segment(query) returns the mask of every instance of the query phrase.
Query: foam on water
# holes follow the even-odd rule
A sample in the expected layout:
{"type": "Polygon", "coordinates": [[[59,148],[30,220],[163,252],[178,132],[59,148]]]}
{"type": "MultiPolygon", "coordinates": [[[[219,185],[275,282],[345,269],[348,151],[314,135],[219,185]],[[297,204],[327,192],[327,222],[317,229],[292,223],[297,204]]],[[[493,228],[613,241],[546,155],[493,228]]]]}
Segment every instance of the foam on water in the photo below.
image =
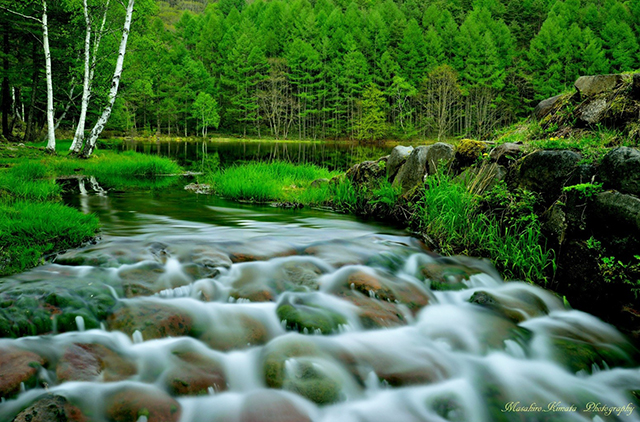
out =
{"type": "MultiPolygon", "coordinates": [[[[19,394],[1,400],[0,420],[8,421],[46,394],[62,395],[85,413],[105,419],[114,396],[155,398],[158,408],[179,409],[179,422],[270,420],[354,421],[462,421],[473,422],[554,420],[559,421],[639,421],[639,411],[619,416],[586,410],[591,402],[610,408],[634,405],[632,391],[640,390],[637,351],[615,328],[584,312],[566,309],[556,296],[533,285],[504,281],[486,261],[438,256],[427,252],[411,237],[331,214],[305,216],[305,211],[281,215],[267,208],[235,208],[202,204],[201,214],[191,221],[188,214],[170,215],[173,204],[150,198],[144,214],[110,208],[118,198],[82,198],[88,210],[98,210],[105,225],[103,242],[59,256],[57,262],[2,280],[0,293],[27,286],[61,286],[100,287],[112,302],[97,323],[102,329],[90,329],[89,313],[74,316],[76,332],[0,340],[0,348],[17,348],[39,354],[46,363],[38,368],[36,385],[18,385],[19,394]],[[88,368],[97,359],[100,373],[64,371],[88,353],[94,357],[82,362],[88,368]],[[510,410],[510,406],[554,406],[554,411],[526,413],[510,410]],[[281,320],[279,311],[286,307],[288,320],[281,320]]],[[[138,422],[154,421],[152,407],[149,414],[136,413],[138,422]]]]}

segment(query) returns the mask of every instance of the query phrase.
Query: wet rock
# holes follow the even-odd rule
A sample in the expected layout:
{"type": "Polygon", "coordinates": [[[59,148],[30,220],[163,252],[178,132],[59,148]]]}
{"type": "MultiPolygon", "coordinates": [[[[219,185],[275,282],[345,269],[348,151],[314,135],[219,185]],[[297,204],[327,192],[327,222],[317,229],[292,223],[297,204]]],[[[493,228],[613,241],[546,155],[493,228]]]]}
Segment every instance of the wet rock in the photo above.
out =
{"type": "Polygon", "coordinates": [[[552,354],[555,360],[569,370],[575,373],[581,371],[591,374],[595,367],[601,368],[605,365],[608,367],[627,367],[632,365],[632,360],[630,360],[628,355],[619,349],[606,345],[600,345],[591,343],[580,339],[561,337],[555,337],[551,339],[552,354]]]}
{"type": "Polygon", "coordinates": [[[637,148],[619,147],[612,150],[605,155],[600,163],[599,174],[606,186],[621,191],[621,192],[640,196],[640,152],[637,148]]]}
{"type": "Polygon", "coordinates": [[[577,169],[581,156],[575,152],[566,150],[562,151],[543,150],[532,153],[522,159],[520,163],[520,168],[516,178],[519,186],[526,189],[541,192],[544,198],[549,201],[553,201],[560,195],[562,187],[569,184],[577,169]]]}
{"type": "Polygon", "coordinates": [[[358,308],[357,312],[363,328],[368,329],[388,328],[402,326],[408,324],[404,314],[397,304],[378,300],[355,291],[344,291],[337,294],[337,296],[353,304],[358,308]]]}
{"type": "Polygon", "coordinates": [[[224,351],[244,349],[264,344],[270,339],[268,330],[263,322],[251,316],[241,313],[220,314],[211,327],[198,327],[198,331],[203,331],[200,333],[195,333],[195,337],[208,345],[215,350],[224,351]]]}
{"type": "Polygon", "coordinates": [[[34,353],[20,349],[4,347],[0,349],[0,397],[11,397],[19,392],[22,384],[26,386],[34,386],[36,383],[36,376],[38,368],[45,364],[45,359],[34,353]]]}
{"type": "Polygon", "coordinates": [[[192,264],[186,264],[182,266],[182,271],[193,280],[198,280],[206,278],[214,278],[221,273],[219,269],[201,265],[190,263],[192,264]]]}
{"type": "Polygon", "coordinates": [[[191,333],[193,324],[192,317],[186,312],[179,308],[154,301],[138,301],[129,303],[121,303],[107,319],[107,324],[110,330],[118,330],[132,336],[135,331],[139,331],[145,340],[162,338],[171,336],[172,337],[185,336],[191,333]]]}
{"type": "Polygon", "coordinates": [[[422,183],[425,175],[427,172],[427,154],[430,147],[428,146],[419,146],[412,151],[404,164],[399,169],[393,181],[393,186],[401,186],[403,194],[409,191],[417,185],[422,183]]]}
{"type": "Polygon", "coordinates": [[[316,257],[336,267],[340,267],[348,265],[352,265],[363,264],[375,252],[371,251],[365,251],[361,249],[356,245],[343,241],[333,241],[314,244],[306,248],[303,252],[303,254],[316,257]]]}
{"type": "Polygon", "coordinates": [[[534,117],[538,120],[542,119],[550,113],[552,112],[565,96],[564,94],[560,94],[546,99],[540,102],[535,108],[533,113],[534,117]]]}
{"type": "Polygon", "coordinates": [[[136,365],[124,356],[100,344],[83,344],[77,343],[67,347],[56,368],[56,375],[59,382],[74,381],[104,381],[108,382],[124,380],[136,374],[137,370],[136,365]]]}
{"type": "Polygon", "coordinates": [[[517,294],[520,297],[511,297],[503,295],[498,295],[483,291],[475,291],[469,300],[470,303],[478,305],[497,313],[514,322],[519,323],[527,319],[548,314],[549,310],[542,300],[536,296],[523,290],[517,294]]]}
{"type": "Polygon", "coordinates": [[[453,146],[449,144],[439,142],[429,146],[426,157],[427,162],[428,174],[436,174],[441,165],[448,168],[455,156],[455,151],[453,146]]]}
{"type": "Polygon", "coordinates": [[[417,286],[403,280],[396,281],[387,278],[379,277],[373,275],[362,271],[356,271],[349,275],[344,286],[355,291],[359,292],[365,296],[374,298],[382,301],[405,304],[411,310],[416,312],[429,303],[429,298],[427,294],[417,286]]]}
{"type": "Polygon", "coordinates": [[[192,183],[185,186],[184,189],[191,192],[198,194],[211,194],[213,193],[213,189],[211,185],[207,184],[204,184],[192,183]]]}
{"type": "Polygon", "coordinates": [[[209,394],[211,388],[216,392],[226,391],[227,384],[223,368],[221,363],[209,357],[194,351],[174,351],[173,354],[178,360],[176,366],[167,373],[165,377],[169,393],[175,396],[194,395],[200,395],[209,394]]]}
{"type": "Polygon", "coordinates": [[[46,395],[35,402],[15,417],[14,422],[84,422],[88,420],[77,407],[72,404],[64,397],[56,395],[46,395]]]}
{"type": "Polygon", "coordinates": [[[631,232],[637,235],[640,234],[640,199],[634,196],[624,194],[614,191],[608,191],[598,194],[595,198],[592,208],[592,216],[591,220],[599,229],[608,228],[612,230],[624,232],[628,234],[631,232]]]}
{"type": "Polygon", "coordinates": [[[164,266],[156,262],[149,262],[142,265],[138,265],[134,267],[125,268],[119,271],[118,275],[123,281],[123,287],[126,297],[147,296],[158,292],[168,287],[162,286],[159,280],[164,272],[164,266]]]}
{"type": "Polygon", "coordinates": [[[238,263],[259,261],[263,261],[278,257],[292,256],[297,254],[296,250],[289,244],[279,241],[271,239],[257,239],[246,243],[231,243],[223,245],[222,244],[232,263],[238,263]]]}
{"type": "Polygon", "coordinates": [[[407,159],[413,150],[413,147],[396,146],[392,151],[387,162],[386,168],[387,174],[387,178],[390,182],[393,180],[401,166],[405,163],[407,159]]]}
{"type": "Polygon", "coordinates": [[[512,162],[520,158],[523,153],[521,144],[513,143],[505,143],[495,147],[490,153],[490,160],[495,161],[500,165],[505,166],[509,166],[512,162]]]}
{"type": "Polygon", "coordinates": [[[105,406],[107,410],[107,416],[111,422],[133,422],[138,421],[141,416],[146,416],[148,421],[159,422],[176,422],[180,419],[181,409],[180,404],[164,392],[155,388],[144,386],[146,387],[126,387],[114,393],[106,398],[105,406]]]}
{"type": "Polygon", "coordinates": [[[482,269],[466,266],[459,262],[454,262],[453,260],[445,258],[429,259],[420,263],[416,277],[426,282],[431,290],[439,291],[456,290],[462,290],[469,287],[465,282],[473,275],[482,273],[482,269]]]}
{"type": "Polygon", "coordinates": [[[240,414],[240,422],[311,422],[311,417],[290,399],[282,394],[274,391],[263,390],[248,394],[244,401],[243,409],[240,414]]]}
{"type": "Polygon", "coordinates": [[[280,320],[284,322],[287,329],[296,331],[306,334],[313,334],[317,333],[328,334],[334,333],[338,331],[340,326],[348,323],[345,317],[329,309],[318,306],[311,301],[305,300],[305,295],[298,295],[284,294],[276,311],[280,320]]]}
{"type": "Polygon", "coordinates": [[[591,96],[612,90],[623,81],[623,76],[619,74],[608,74],[604,75],[582,76],[575,83],[575,89],[579,92],[582,99],[586,97],[591,96]]]}
{"type": "Polygon", "coordinates": [[[265,379],[267,386],[271,388],[281,388],[298,394],[318,404],[329,404],[341,400],[341,382],[335,375],[323,369],[324,367],[331,364],[312,343],[305,342],[298,338],[290,337],[271,344],[265,349],[263,356],[265,379]]]}
{"type": "Polygon", "coordinates": [[[346,176],[354,185],[359,186],[375,187],[386,173],[385,168],[375,161],[366,161],[353,166],[346,171],[346,176]]]}
{"type": "Polygon", "coordinates": [[[202,245],[191,250],[187,259],[189,261],[200,266],[208,268],[231,268],[232,262],[228,255],[217,249],[202,245]]]}
{"type": "Polygon", "coordinates": [[[308,262],[295,260],[285,262],[279,269],[279,270],[275,276],[276,281],[281,280],[282,284],[279,290],[282,291],[289,291],[293,290],[300,291],[310,291],[319,289],[318,278],[323,272],[318,266],[311,262],[308,262]]]}

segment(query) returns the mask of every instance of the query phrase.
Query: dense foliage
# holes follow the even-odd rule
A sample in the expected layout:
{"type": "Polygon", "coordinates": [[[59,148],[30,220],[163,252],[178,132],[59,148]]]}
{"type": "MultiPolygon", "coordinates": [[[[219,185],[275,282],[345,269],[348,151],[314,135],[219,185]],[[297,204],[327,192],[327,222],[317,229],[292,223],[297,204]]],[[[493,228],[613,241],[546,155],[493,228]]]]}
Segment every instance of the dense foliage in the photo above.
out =
{"type": "MultiPolygon", "coordinates": [[[[184,136],[205,135],[210,127],[227,133],[288,138],[357,138],[366,140],[426,136],[441,138],[456,135],[483,137],[496,127],[528,114],[535,102],[568,89],[579,75],[635,70],[639,64],[640,0],[277,0],[163,1],[138,1],[119,97],[109,124],[109,129],[184,136]]],[[[37,39],[30,35],[39,29],[26,21],[16,25],[16,18],[3,13],[1,22],[4,29],[3,108],[10,122],[28,122],[18,130],[29,135],[35,120],[41,128],[44,99],[42,55],[37,39]]],[[[70,87],[80,80],[83,21],[77,0],[50,0],[54,78],[62,88],[56,94],[58,118],[69,105],[61,127],[71,126],[79,110],[70,87]]],[[[96,88],[88,119],[95,120],[104,101],[115,56],[107,54],[118,41],[119,32],[112,29],[103,42],[104,53],[97,64],[96,88]]],[[[121,11],[114,9],[113,21],[121,11]]]]}

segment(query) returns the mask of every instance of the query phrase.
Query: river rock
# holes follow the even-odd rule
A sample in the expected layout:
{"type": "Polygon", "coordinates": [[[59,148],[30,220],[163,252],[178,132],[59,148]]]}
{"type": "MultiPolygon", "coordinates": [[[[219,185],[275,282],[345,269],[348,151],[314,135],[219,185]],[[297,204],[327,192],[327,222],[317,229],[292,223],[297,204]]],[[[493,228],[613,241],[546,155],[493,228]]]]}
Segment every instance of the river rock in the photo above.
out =
{"type": "Polygon", "coordinates": [[[285,291],[309,291],[318,290],[319,286],[318,279],[323,272],[315,263],[298,259],[294,259],[285,262],[277,269],[274,276],[275,286],[278,293],[285,291]]]}
{"type": "Polygon", "coordinates": [[[560,196],[562,187],[569,184],[573,176],[575,176],[581,156],[575,152],[566,150],[561,151],[547,150],[542,150],[528,155],[521,160],[519,171],[517,175],[517,182],[520,187],[542,193],[542,196],[548,201],[552,201],[560,196]]]}
{"type": "Polygon", "coordinates": [[[138,301],[134,302],[120,303],[107,319],[108,329],[121,331],[131,336],[137,331],[141,333],[144,340],[172,337],[185,336],[190,334],[192,329],[193,324],[192,317],[182,309],[156,301],[138,301]]]}
{"type": "Polygon", "coordinates": [[[165,378],[169,393],[175,396],[194,395],[200,395],[209,394],[210,388],[217,392],[221,392],[227,390],[227,383],[222,364],[216,360],[192,350],[184,351],[178,351],[171,353],[177,360],[175,367],[168,371],[165,378]]]}
{"type": "Polygon", "coordinates": [[[84,422],[88,420],[77,407],[72,404],[64,397],[57,395],[45,395],[20,413],[16,417],[12,422],[84,422]]]}
{"type": "Polygon", "coordinates": [[[313,334],[317,333],[326,334],[330,334],[338,332],[341,325],[345,325],[347,322],[346,318],[340,314],[329,309],[318,305],[313,301],[313,296],[297,294],[284,294],[280,300],[276,313],[287,329],[296,331],[306,334],[313,334]]]}
{"type": "Polygon", "coordinates": [[[592,223],[599,229],[607,228],[621,230],[627,234],[631,233],[640,234],[640,199],[635,196],[623,194],[616,191],[609,191],[598,194],[595,198],[592,208],[592,223]]]}
{"type": "Polygon", "coordinates": [[[180,418],[181,408],[178,402],[163,391],[156,388],[144,385],[146,386],[128,386],[106,397],[105,404],[107,411],[107,416],[111,422],[133,422],[138,421],[141,416],[146,416],[148,421],[159,422],[177,422],[180,418]]]}
{"type": "Polygon", "coordinates": [[[405,163],[407,159],[413,150],[414,147],[396,146],[392,151],[387,162],[386,168],[387,172],[387,179],[392,182],[401,166],[405,163]]]}
{"type": "Polygon", "coordinates": [[[640,196],[640,152],[637,148],[619,147],[608,152],[603,158],[600,164],[599,171],[600,178],[605,182],[606,186],[621,191],[621,192],[640,196]]]}
{"type": "Polygon", "coordinates": [[[44,358],[32,352],[15,348],[3,347],[0,350],[0,397],[4,397],[8,398],[19,392],[22,384],[26,386],[34,386],[36,382],[37,369],[46,363],[44,358]]]}
{"type": "Polygon", "coordinates": [[[323,370],[325,366],[337,366],[328,357],[324,356],[315,344],[303,340],[299,337],[285,337],[272,342],[264,349],[263,354],[265,381],[269,388],[281,388],[298,394],[318,404],[328,404],[341,400],[342,382],[330,371],[323,370]]]}
{"type": "Polygon", "coordinates": [[[275,391],[261,390],[251,393],[249,393],[244,400],[242,410],[240,414],[240,422],[311,422],[312,420],[308,414],[282,393],[275,391]]]}
{"type": "Polygon", "coordinates": [[[542,119],[554,110],[554,109],[560,102],[565,96],[564,94],[560,94],[546,99],[538,103],[533,112],[534,117],[538,120],[542,119]]]}
{"type": "Polygon", "coordinates": [[[224,351],[244,349],[267,343],[270,339],[269,332],[264,322],[253,317],[242,313],[231,313],[227,314],[220,314],[213,324],[205,326],[197,327],[199,332],[196,337],[214,350],[224,351]]]}
{"type": "Polygon", "coordinates": [[[375,187],[379,182],[385,173],[385,168],[376,161],[366,161],[353,166],[346,171],[346,176],[354,185],[359,186],[375,187]]]}
{"type": "Polygon", "coordinates": [[[72,381],[107,381],[107,382],[124,380],[136,374],[137,370],[136,365],[124,356],[100,344],[88,344],[76,343],[67,347],[56,368],[56,375],[59,382],[72,381]]]}
{"type": "Polygon", "coordinates": [[[430,146],[418,146],[410,154],[403,165],[399,169],[393,181],[393,185],[401,187],[404,194],[419,184],[421,184],[427,171],[427,156],[430,146]]]}
{"type": "Polygon", "coordinates": [[[486,291],[475,291],[469,300],[469,302],[493,311],[505,317],[514,322],[519,323],[533,317],[542,316],[548,314],[549,309],[541,299],[534,295],[522,289],[516,296],[497,295],[486,291]]]}
{"type": "Polygon", "coordinates": [[[439,142],[432,145],[428,148],[426,159],[427,159],[428,173],[431,175],[436,174],[441,165],[445,166],[445,168],[448,168],[455,156],[455,150],[453,146],[449,144],[439,142]]]}
{"type": "Polygon", "coordinates": [[[352,290],[360,292],[365,296],[371,297],[382,301],[405,304],[414,314],[429,303],[430,299],[427,293],[418,286],[404,280],[395,280],[388,278],[376,276],[362,271],[355,271],[349,275],[344,286],[352,290]]]}
{"type": "Polygon", "coordinates": [[[619,74],[608,74],[604,75],[582,76],[575,83],[575,89],[579,92],[582,99],[586,97],[613,90],[615,87],[623,81],[623,76],[619,74]]]}

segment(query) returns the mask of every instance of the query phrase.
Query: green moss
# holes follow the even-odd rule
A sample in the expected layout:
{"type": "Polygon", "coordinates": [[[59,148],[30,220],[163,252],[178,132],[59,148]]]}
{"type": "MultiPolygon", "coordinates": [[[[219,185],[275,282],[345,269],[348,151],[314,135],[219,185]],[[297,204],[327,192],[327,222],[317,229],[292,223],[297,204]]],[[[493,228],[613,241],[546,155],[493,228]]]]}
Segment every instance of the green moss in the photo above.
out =
{"type": "Polygon", "coordinates": [[[286,325],[287,329],[302,332],[306,332],[312,335],[317,329],[323,334],[330,334],[336,331],[340,325],[346,324],[345,318],[340,315],[330,311],[309,306],[303,305],[296,307],[292,305],[286,304],[277,308],[277,315],[281,321],[286,321],[286,325]]]}

